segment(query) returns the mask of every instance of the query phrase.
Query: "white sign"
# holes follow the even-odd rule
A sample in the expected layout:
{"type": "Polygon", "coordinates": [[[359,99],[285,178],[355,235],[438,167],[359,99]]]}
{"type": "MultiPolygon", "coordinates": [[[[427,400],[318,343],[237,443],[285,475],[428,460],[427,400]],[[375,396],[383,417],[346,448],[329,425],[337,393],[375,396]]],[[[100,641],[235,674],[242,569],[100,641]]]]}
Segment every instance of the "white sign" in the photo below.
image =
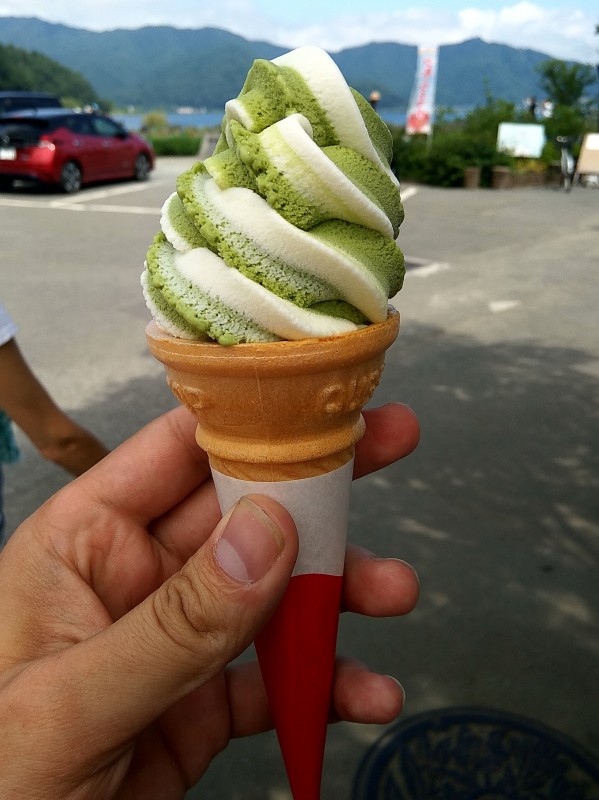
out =
{"type": "Polygon", "coordinates": [[[499,125],[497,141],[497,151],[508,153],[516,157],[540,158],[546,140],[544,126],[539,124],[505,123],[499,125]]]}
{"type": "Polygon", "coordinates": [[[430,134],[432,130],[434,117],[438,54],[438,48],[420,46],[418,50],[418,58],[415,82],[411,97],[407,115],[406,128],[406,134],[430,134]]]}
{"type": "Polygon", "coordinates": [[[580,174],[599,174],[599,133],[587,133],[584,138],[577,165],[577,172],[580,174]]]}

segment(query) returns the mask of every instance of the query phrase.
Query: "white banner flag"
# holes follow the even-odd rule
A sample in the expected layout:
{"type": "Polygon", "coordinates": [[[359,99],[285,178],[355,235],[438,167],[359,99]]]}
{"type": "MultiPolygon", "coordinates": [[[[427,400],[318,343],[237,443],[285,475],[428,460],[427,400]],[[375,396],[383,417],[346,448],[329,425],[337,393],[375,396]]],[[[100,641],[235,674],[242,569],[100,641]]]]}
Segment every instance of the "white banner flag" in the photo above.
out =
{"type": "Polygon", "coordinates": [[[406,129],[406,134],[430,134],[432,131],[434,116],[438,53],[438,48],[431,46],[420,46],[418,50],[418,60],[415,81],[407,114],[406,129]]]}

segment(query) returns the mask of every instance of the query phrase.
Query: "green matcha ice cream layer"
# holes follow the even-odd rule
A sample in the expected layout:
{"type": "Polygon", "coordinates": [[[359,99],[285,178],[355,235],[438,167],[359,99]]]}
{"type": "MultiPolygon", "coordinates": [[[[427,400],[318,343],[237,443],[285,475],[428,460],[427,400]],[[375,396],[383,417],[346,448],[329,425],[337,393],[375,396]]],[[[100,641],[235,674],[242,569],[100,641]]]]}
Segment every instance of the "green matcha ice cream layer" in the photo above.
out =
{"type": "Polygon", "coordinates": [[[189,216],[195,223],[208,247],[228,264],[277,295],[292,302],[301,307],[309,307],[315,303],[338,298],[339,293],[328,283],[296,269],[260,248],[251,238],[236,230],[231,222],[219,212],[210,201],[203,190],[208,176],[203,166],[180,176],[178,180],[178,191],[189,216]]]}
{"type": "Polygon", "coordinates": [[[324,110],[318,102],[299,73],[292,68],[275,66],[272,62],[264,60],[256,60],[250,70],[239,97],[226,105],[227,112],[234,115],[250,131],[258,133],[281,119],[294,113],[300,113],[310,119],[314,132],[314,140],[320,146],[339,143],[339,139],[324,110]]]}
{"type": "Polygon", "coordinates": [[[150,276],[153,300],[160,303],[161,311],[167,315],[169,307],[177,314],[170,317],[174,325],[179,324],[185,329],[195,330],[206,335],[224,345],[229,345],[245,341],[275,341],[279,338],[264,330],[242,315],[237,313],[225,304],[203,292],[195,285],[182,277],[175,264],[176,251],[164,237],[159,235],[147,254],[147,265],[150,276]]]}
{"type": "Polygon", "coordinates": [[[403,217],[403,210],[397,185],[383,172],[369,160],[354,150],[340,145],[319,148],[312,142],[310,123],[303,117],[292,116],[276,123],[260,134],[251,133],[235,120],[230,123],[231,149],[206,159],[205,166],[221,189],[242,186],[259,192],[275,210],[297,227],[308,230],[324,220],[338,218],[377,229],[382,233],[396,236],[403,217]]]}
{"type": "Polygon", "coordinates": [[[354,89],[350,87],[353,96],[361,115],[373,145],[381,160],[391,165],[393,154],[393,138],[389,129],[378,114],[374,110],[367,100],[354,89]]]}
{"type": "Polygon", "coordinates": [[[331,58],[320,49],[306,46],[269,61],[257,60],[250,70],[239,97],[226,103],[220,139],[212,156],[179,177],[176,190],[162,206],[161,233],[149,249],[142,283],[147,303],[160,326],[177,336],[188,338],[208,337],[224,344],[342,335],[360,326],[386,319],[388,299],[400,290],[405,272],[404,259],[395,239],[404,216],[397,179],[389,168],[393,144],[389,130],[365,99],[349,87],[331,58]]]}

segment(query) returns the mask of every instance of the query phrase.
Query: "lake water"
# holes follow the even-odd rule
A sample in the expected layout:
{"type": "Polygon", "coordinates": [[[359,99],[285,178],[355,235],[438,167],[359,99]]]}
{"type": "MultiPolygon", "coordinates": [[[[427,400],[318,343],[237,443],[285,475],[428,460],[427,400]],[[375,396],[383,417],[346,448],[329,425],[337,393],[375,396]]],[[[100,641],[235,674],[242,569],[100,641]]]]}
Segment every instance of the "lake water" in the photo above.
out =
{"type": "MultiPolygon", "coordinates": [[[[201,128],[219,128],[223,112],[205,112],[181,113],[174,112],[165,114],[169,125],[184,127],[201,128]]],[[[111,116],[122,123],[128,130],[135,131],[140,131],[145,114],[112,114],[111,116]]],[[[401,125],[405,124],[406,115],[405,112],[396,112],[381,110],[381,116],[389,125],[401,125]]]]}

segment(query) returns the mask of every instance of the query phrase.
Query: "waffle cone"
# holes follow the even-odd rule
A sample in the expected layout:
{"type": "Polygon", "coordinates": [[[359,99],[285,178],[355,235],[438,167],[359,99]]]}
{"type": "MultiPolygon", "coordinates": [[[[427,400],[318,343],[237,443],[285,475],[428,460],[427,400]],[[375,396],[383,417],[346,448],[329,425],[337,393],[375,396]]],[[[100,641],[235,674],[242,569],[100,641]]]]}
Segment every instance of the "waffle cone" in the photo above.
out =
{"type": "MultiPolygon", "coordinates": [[[[292,510],[300,538],[298,562],[282,602],[256,640],[257,653],[294,800],[319,800],[320,787],[333,676],[341,590],[351,463],[355,445],[365,431],[361,410],[374,392],[382,372],[385,353],[398,334],[399,314],[391,308],[386,321],[343,336],[266,344],[244,344],[226,348],[218,344],[177,339],[161,331],[154,322],[147,326],[146,334],[153,355],[165,365],[168,383],[176,396],[197,418],[196,442],[208,453],[217,488],[222,479],[236,485],[233,492],[262,491],[287,504],[296,488],[300,487],[300,503],[292,510]],[[330,477],[342,491],[331,490],[330,477]],[[321,487],[326,474],[326,488],[321,487]]],[[[223,503],[222,487],[219,494],[224,513],[229,501],[223,503]]]]}
{"type": "Polygon", "coordinates": [[[244,344],[226,347],[210,342],[189,341],[170,336],[151,321],[145,333],[152,353],[166,367],[168,384],[175,395],[198,419],[197,442],[209,455],[211,466],[220,473],[247,480],[266,481],[294,480],[326,473],[346,463],[352,456],[354,446],[365,432],[361,410],[371,397],[380,379],[386,350],[397,337],[400,315],[391,307],[387,320],[342,336],[270,343],[244,344]]]}

